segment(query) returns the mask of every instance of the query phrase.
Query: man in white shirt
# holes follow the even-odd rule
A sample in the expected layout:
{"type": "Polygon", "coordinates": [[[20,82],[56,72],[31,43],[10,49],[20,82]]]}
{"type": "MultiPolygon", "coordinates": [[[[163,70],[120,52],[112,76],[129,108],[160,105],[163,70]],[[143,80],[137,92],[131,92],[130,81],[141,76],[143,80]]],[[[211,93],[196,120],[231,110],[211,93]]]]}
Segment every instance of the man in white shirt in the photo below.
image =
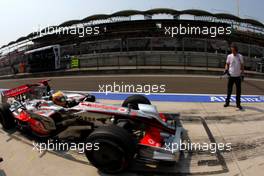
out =
{"type": "Polygon", "coordinates": [[[225,68],[225,73],[228,73],[229,77],[228,79],[227,94],[226,103],[225,101],[224,107],[228,107],[230,103],[231,94],[232,94],[233,85],[235,84],[236,86],[236,104],[238,109],[242,110],[241,101],[240,102],[241,92],[241,85],[242,77],[244,73],[244,62],[243,57],[242,55],[238,53],[238,49],[236,45],[232,43],[231,48],[232,53],[227,56],[227,58],[225,68]]]}

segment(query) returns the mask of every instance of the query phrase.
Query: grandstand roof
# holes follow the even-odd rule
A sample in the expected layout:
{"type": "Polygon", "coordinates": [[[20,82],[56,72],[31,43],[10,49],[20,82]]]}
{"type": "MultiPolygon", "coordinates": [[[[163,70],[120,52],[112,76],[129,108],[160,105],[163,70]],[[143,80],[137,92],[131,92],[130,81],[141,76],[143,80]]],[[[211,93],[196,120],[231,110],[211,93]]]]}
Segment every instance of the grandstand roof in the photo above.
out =
{"type": "Polygon", "coordinates": [[[141,13],[146,14],[152,15],[157,14],[173,14],[171,15],[176,14],[180,14],[180,11],[174,10],[175,9],[161,8],[157,8],[155,9],[151,9],[141,13]]]}
{"type": "Polygon", "coordinates": [[[78,24],[82,21],[80,20],[70,20],[65,22],[64,22],[61,24],[57,26],[60,27],[64,27],[71,26],[75,24],[78,24]]]}
{"type": "Polygon", "coordinates": [[[13,41],[12,41],[8,43],[7,46],[11,45],[17,42],[13,41]]]}
{"type": "Polygon", "coordinates": [[[122,11],[116,12],[108,16],[111,17],[109,18],[113,17],[126,16],[124,17],[130,16],[143,14],[143,12],[142,11],[134,10],[126,10],[122,11]]]}
{"type": "MultiPolygon", "coordinates": [[[[66,21],[57,26],[50,26],[54,28],[59,27],[66,27],[79,24],[82,23],[88,23],[93,21],[104,20],[110,19],[114,17],[127,17],[137,15],[151,15],[159,14],[180,15],[184,15],[203,16],[214,17],[214,18],[222,20],[228,20],[241,23],[245,23],[254,26],[258,28],[264,28],[264,24],[256,20],[252,19],[243,19],[234,15],[225,13],[218,13],[214,14],[207,11],[195,9],[190,9],[179,11],[174,9],[164,8],[154,8],[156,9],[145,10],[147,11],[131,10],[125,10],[116,12],[112,14],[100,14],[92,15],[80,20],[72,20],[66,21]]],[[[28,39],[32,38],[39,35],[39,33],[35,32],[33,32],[26,36],[21,37],[15,41],[10,42],[6,45],[2,46],[0,49],[22,41],[28,39]]],[[[40,31],[42,32],[49,28],[49,27],[45,28],[40,31]]]]}
{"type": "Polygon", "coordinates": [[[243,19],[244,22],[247,23],[258,26],[264,27],[264,24],[256,20],[252,19],[243,19]]]}
{"type": "Polygon", "coordinates": [[[215,16],[211,13],[206,11],[194,9],[187,9],[189,10],[185,10],[181,11],[181,14],[187,14],[197,16],[215,16]]]}
{"type": "Polygon", "coordinates": [[[243,19],[240,18],[234,15],[225,13],[218,13],[213,15],[215,16],[215,17],[219,19],[224,19],[233,20],[239,22],[243,22],[243,19]]]}
{"type": "Polygon", "coordinates": [[[109,17],[109,15],[103,14],[97,14],[95,15],[89,16],[81,20],[83,23],[84,23],[96,20],[102,20],[110,18],[109,17]]]}
{"type": "Polygon", "coordinates": [[[25,37],[21,37],[19,38],[14,42],[18,43],[19,42],[27,39],[27,37],[23,36],[25,37]]]}

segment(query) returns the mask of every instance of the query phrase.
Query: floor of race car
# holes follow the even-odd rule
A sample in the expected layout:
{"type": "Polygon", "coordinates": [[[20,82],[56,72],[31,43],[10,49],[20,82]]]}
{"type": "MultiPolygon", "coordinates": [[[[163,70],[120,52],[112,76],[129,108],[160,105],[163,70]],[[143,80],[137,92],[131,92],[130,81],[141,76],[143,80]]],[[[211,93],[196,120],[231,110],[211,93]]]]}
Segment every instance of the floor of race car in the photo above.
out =
{"type": "MultiPolygon", "coordinates": [[[[217,151],[216,153],[204,152],[183,152],[178,163],[174,165],[146,165],[136,162],[131,166],[128,172],[120,175],[140,175],[167,174],[184,175],[188,174],[197,175],[261,175],[264,168],[264,103],[253,104],[255,103],[244,104],[245,111],[238,111],[235,107],[223,108],[223,104],[217,103],[176,103],[155,102],[160,112],[174,113],[181,112],[180,122],[187,131],[187,135],[192,143],[232,143],[232,152],[227,152],[217,151]]],[[[52,151],[41,153],[33,150],[32,140],[18,131],[12,134],[8,134],[1,130],[0,133],[0,155],[4,160],[0,165],[0,176],[21,176],[25,175],[29,176],[34,175],[56,176],[75,175],[81,176],[94,175],[104,175],[91,166],[84,155],[73,151],[52,151]]],[[[116,101],[105,100],[101,102],[115,104],[120,102],[116,101]]]]}

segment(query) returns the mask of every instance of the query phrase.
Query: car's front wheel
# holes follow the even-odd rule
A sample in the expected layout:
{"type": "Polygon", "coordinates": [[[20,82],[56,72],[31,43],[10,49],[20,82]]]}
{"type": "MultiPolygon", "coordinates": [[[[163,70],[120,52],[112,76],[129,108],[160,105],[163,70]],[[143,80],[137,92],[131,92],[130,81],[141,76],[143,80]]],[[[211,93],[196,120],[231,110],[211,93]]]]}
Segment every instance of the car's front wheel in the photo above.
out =
{"type": "Polygon", "coordinates": [[[111,126],[106,126],[100,127],[90,134],[87,139],[87,142],[92,144],[93,146],[98,145],[98,148],[93,150],[86,150],[85,152],[86,156],[90,162],[92,164],[101,171],[105,173],[109,173],[113,174],[115,173],[119,173],[125,170],[128,166],[135,153],[136,146],[131,135],[124,129],[120,127],[113,125],[109,125],[111,126]]]}
{"type": "Polygon", "coordinates": [[[139,108],[138,109],[138,104],[146,104],[150,105],[151,104],[150,100],[146,97],[142,95],[133,95],[128,97],[124,100],[124,101],[122,105],[122,107],[128,107],[128,106],[132,108],[133,109],[138,110],[139,108]]]}
{"type": "Polygon", "coordinates": [[[89,102],[95,102],[96,101],[96,97],[93,95],[89,94],[85,97],[84,101],[89,102]]]}

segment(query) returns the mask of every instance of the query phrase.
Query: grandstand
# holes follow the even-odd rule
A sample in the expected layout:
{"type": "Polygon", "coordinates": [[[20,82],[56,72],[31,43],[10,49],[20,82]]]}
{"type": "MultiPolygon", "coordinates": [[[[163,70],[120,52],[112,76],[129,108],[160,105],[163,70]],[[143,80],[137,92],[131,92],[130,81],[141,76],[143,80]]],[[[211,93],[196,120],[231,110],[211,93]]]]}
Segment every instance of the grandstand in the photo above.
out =
{"type": "Polygon", "coordinates": [[[20,72],[19,67],[21,63],[25,64],[27,68],[22,70],[26,72],[48,71],[58,69],[57,67],[48,64],[46,70],[40,60],[33,62],[34,59],[41,58],[55,58],[59,52],[60,69],[70,68],[69,63],[72,56],[79,58],[79,67],[83,68],[104,67],[112,67],[115,69],[122,67],[136,66],[135,68],[146,66],[152,67],[171,66],[180,67],[185,66],[208,68],[222,68],[225,63],[226,56],[229,52],[229,46],[232,41],[237,44],[240,51],[244,56],[246,69],[253,71],[260,71],[259,66],[263,67],[264,49],[264,24],[258,21],[251,19],[243,19],[230,14],[219,13],[215,14],[205,11],[193,9],[180,11],[172,9],[152,9],[147,11],[129,10],[121,11],[111,14],[101,14],[89,16],[83,19],[66,21],[57,26],[51,26],[57,31],[47,32],[51,27],[45,28],[37,32],[33,32],[1,47],[0,52],[0,75],[11,74],[16,70],[20,72]],[[180,24],[188,24],[202,26],[230,26],[233,32],[230,36],[218,36],[214,38],[204,35],[189,35],[174,37],[174,38],[164,35],[164,30],[157,26],[174,26],[180,24]],[[74,27],[80,28],[95,27],[101,28],[99,34],[87,35],[82,36],[65,34],[58,33],[58,30],[70,29],[74,27]],[[59,46],[59,51],[49,50],[50,51],[43,50],[44,53],[36,54],[29,59],[28,53],[40,48],[50,47],[48,46],[59,46]]]}

